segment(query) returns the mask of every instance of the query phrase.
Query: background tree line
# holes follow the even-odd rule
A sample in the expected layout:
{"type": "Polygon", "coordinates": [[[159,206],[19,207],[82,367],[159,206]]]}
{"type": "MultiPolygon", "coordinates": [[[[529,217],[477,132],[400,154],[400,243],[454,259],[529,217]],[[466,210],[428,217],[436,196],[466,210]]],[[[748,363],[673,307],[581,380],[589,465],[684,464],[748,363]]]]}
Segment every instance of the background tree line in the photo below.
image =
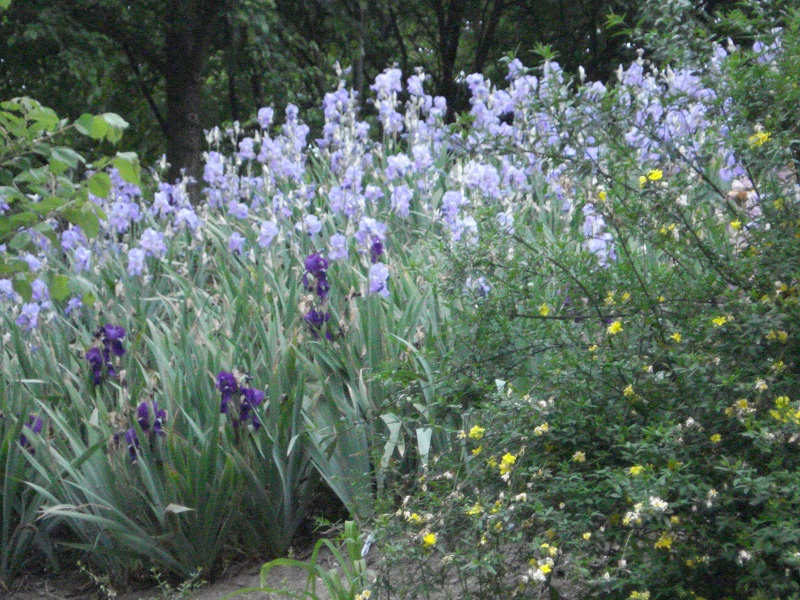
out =
{"type": "MultiPolygon", "coordinates": [[[[464,75],[480,71],[497,82],[506,76],[500,58],[512,52],[526,64],[536,64],[543,48],[549,47],[568,73],[583,65],[588,78],[607,80],[620,63],[635,57],[635,28],[645,20],[657,23],[659,4],[650,0],[343,0],[63,0],[12,0],[0,24],[0,98],[30,95],[65,116],[76,117],[84,112],[118,112],[132,124],[124,144],[151,162],[165,151],[175,177],[184,169],[197,177],[200,173],[205,130],[220,123],[248,120],[260,106],[296,103],[306,115],[315,113],[321,126],[320,98],[335,85],[334,63],[349,67],[350,84],[363,95],[374,76],[394,63],[407,75],[418,65],[431,75],[434,93],[446,97],[451,119],[468,105],[464,75]]],[[[686,1],[687,21],[714,27],[714,10],[733,6],[732,0],[686,1]]]]}

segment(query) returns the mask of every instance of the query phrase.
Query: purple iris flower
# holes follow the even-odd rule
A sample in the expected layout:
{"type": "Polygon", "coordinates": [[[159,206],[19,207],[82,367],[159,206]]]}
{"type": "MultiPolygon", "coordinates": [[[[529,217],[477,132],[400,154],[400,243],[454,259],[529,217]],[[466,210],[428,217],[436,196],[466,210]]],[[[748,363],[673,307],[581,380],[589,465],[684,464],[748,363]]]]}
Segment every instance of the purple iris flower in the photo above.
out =
{"type": "Polygon", "coordinates": [[[124,433],[125,441],[128,446],[128,450],[131,461],[135,462],[137,458],[137,450],[140,446],[138,437],[136,432],[134,428],[130,428],[124,433]]]}
{"type": "Polygon", "coordinates": [[[163,409],[159,409],[158,402],[155,401],[151,402],[142,402],[137,409],[137,420],[143,432],[148,432],[152,427],[152,431],[157,434],[163,435],[163,425],[167,418],[167,412],[163,409]],[[151,423],[151,413],[153,418],[151,423]]]}
{"type": "MultiPolygon", "coordinates": [[[[330,320],[331,316],[329,312],[325,312],[312,308],[304,317],[304,319],[311,329],[315,339],[319,338],[319,333],[324,325],[330,320]]],[[[328,340],[332,339],[332,334],[328,330],[325,335],[328,340]]]]}
{"type": "Polygon", "coordinates": [[[217,387],[220,391],[222,396],[220,412],[226,414],[229,412],[229,404],[234,394],[236,394],[239,390],[237,382],[233,374],[223,371],[218,374],[217,381],[217,387]]]}
{"type": "Polygon", "coordinates": [[[85,357],[90,364],[93,370],[93,385],[98,385],[102,382],[103,366],[104,362],[103,357],[99,348],[94,347],[87,351],[85,357]]]}
{"type": "MultiPolygon", "coordinates": [[[[29,415],[29,421],[24,426],[31,430],[33,433],[38,434],[43,430],[43,422],[41,418],[35,415],[29,415]]],[[[31,454],[35,454],[35,450],[31,446],[30,442],[23,432],[20,436],[20,445],[24,448],[28,450],[31,454]]]]}
{"type": "Polygon", "coordinates": [[[321,253],[314,253],[305,258],[305,266],[306,272],[303,276],[303,284],[307,290],[314,289],[307,276],[312,275],[316,283],[316,292],[322,302],[325,300],[330,290],[330,285],[326,276],[329,265],[329,261],[322,256],[321,253]]]}
{"type": "Polygon", "coordinates": [[[242,399],[240,411],[240,421],[243,423],[249,420],[254,429],[258,429],[261,424],[255,412],[255,407],[261,404],[266,394],[260,390],[249,388],[242,388],[242,399]]]}
{"type": "Polygon", "coordinates": [[[102,328],[103,340],[104,345],[116,356],[120,357],[125,354],[125,350],[120,341],[125,337],[126,333],[124,327],[107,324],[102,328]]]}
{"type": "Polygon", "coordinates": [[[377,263],[379,258],[384,252],[384,247],[381,240],[377,235],[372,235],[372,242],[370,247],[370,251],[371,263],[373,264],[377,263]]]}

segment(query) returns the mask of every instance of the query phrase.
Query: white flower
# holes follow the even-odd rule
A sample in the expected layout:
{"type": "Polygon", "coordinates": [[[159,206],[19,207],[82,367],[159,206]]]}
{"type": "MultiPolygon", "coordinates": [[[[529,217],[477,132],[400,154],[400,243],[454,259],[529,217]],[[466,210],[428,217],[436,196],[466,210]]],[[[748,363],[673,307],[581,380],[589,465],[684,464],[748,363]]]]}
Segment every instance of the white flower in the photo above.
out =
{"type": "Polygon", "coordinates": [[[652,508],[658,512],[662,512],[666,511],[668,507],[668,503],[656,496],[650,496],[649,501],[652,508]]]}

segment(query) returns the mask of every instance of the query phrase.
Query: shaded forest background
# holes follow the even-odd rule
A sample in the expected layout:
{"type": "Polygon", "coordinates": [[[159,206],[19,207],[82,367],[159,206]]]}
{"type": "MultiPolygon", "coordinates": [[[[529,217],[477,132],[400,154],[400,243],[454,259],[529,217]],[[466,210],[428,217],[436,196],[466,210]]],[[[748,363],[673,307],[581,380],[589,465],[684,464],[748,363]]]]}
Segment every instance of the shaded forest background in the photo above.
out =
{"type": "Polygon", "coordinates": [[[466,74],[480,72],[498,82],[507,74],[501,58],[512,54],[531,66],[550,52],[570,74],[582,66],[589,79],[607,80],[621,63],[629,62],[646,40],[638,32],[659,28],[659,18],[668,19],[679,38],[703,39],[719,24],[714,11],[733,8],[733,0],[661,3],[650,0],[325,0],[35,0],[12,0],[0,25],[0,99],[28,95],[55,109],[59,115],[74,118],[85,112],[116,112],[132,123],[123,145],[151,163],[165,152],[175,177],[184,169],[197,178],[206,144],[203,131],[216,125],[240,121],[245,128],[261,106],[273,106],[280,111],[289,103],[297,104],[315,132],[322,127],[321,99],[337,82],[335,63],[347,69],[348,83],[363,95],[374,77],[388,66],[397,65],[407,77],[419,65],[431,76],[433,93],[447,98],[450,121],[467,106],[466,74]],[[682,20],[692,31],[679,31],[682,20]],[[696,31],[700,22],[708,31],[696,31]]]}

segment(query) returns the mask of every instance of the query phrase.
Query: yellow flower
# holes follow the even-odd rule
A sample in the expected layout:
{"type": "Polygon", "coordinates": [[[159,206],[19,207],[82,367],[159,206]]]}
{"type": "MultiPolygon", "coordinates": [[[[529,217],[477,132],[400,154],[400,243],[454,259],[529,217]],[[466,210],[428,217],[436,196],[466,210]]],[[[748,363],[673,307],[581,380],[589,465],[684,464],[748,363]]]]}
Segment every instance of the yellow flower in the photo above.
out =
{"type": "Polygon", "coordinates": [[[538,567],[541,572],[546,575],[547,574],[552,570],[551,566],[549,564],[545,563],[546,564],[543,564],[538,567]]]}
{"type": "Polygon", "coordinates": [[[713,319],[712,318],[712,322],[715,327],[720,327],[724,325],[731,320],[728,316],[719,316],[713,319]]]}
{"type": "Polygon", "coordinates": [[[591,539],[592,533],[590,532],[585,532],[582,536],[584,540],[588,540],[587,541],[591,539]]]}
{"type": "Polygon", "coordinates": [[[407,516],[406,520],[410,523],[414,524],[418,524],[422,522],[423,518],[415,512],[407,516]]]}
{"type": "Polygon", "coordinates": [[[614,305],[615,301],[615,292],[611,291],[610,290],[604,300],[604,304],[608,306],[614,305]]]}
{"type": "Polygon", "coordinates": [[[573,462],[582,463],[586,461],[586,456],[585,452],[581,451],[576,451],[573,455],[571,459],[573,462]]]}
{"type": "Polygon", "coordinates": [[[484,510],[482,506],[479,504],[475,504],[474,506],[466,510],[466,514],[470,516],[474,516],[482,514],[484,510]]]}
{"type": "Polygon", "coordinates": [[[640,465],[634,465],[628,469],[629,474],[633,476],[636,476],[642,473],[644,469],[644,467],[640,465]]]}
{"type": "Polygon", "coordinates": [[[627,292],[624,292],[621,297],[621,299],[623,302],[627,302],[630,300],[631,296],[631,294],[627,292]]]}
{"type": "Polygon", "coordinates": [[[640,592],[638,591],[634,591],[630,593],[629,599],[636,600],[649,600],[650,596],[649,591],[644,591],[640,592]]]}
{"type": "Polygon", "coordinates": [[[786,342],[788,338],[788,333],[783,330],[772,330],[767,334],[766,339],[772,341],[778,341],[782,343],[786,342]]]}
{"type": "Polygon", "coordinates": [[[501,476],[510,472],[512,468],[516,461],[517,457],[509,453],[507,453],[502,457],[501,462],[499,467],[501,476]]]}
{"type": "Polygon", "coordinates": [[[595,352],[600,347],[596,344],[594,344],[590,346],[589,345],[588,350],[590,352],[595,352]]]}
{"type": "Polygon", "coordinates": [[[741,221],[737,219],[737,220],[732,221],[731,220],[730,225],[733,230],[737,231],[741,229],[742,225],[741,221]]]}
{"type": "Polygon", "coordinates": [[[674,540],[672,536],[668,532],[664,532],[656,542],[654,546],[657,550],[663,548],[668,550],[671,549],[672,544],[674,540]]]}
{"type": "Polygon", "coordinates": [[[534,434],[538,436],[542,435],[549,430],[549,424],[546,422],[534,428],[534,434]]]}
{"type": "Polygon", "coordinates": [[[659,169],[653,169],[655,170],[650,170],[647,175],[647,179],[650,181],[657,181],[663,178],[663,171],[659,169]]]}
{"type": "Polygon", "coordinates": [[[670,517],[670,523],[674,524],[678,524],[680,523],[680,519],[678,516],[674,516],[674,515],[670,517]]]}
{"type": "Polygon", "coordinates": [[[356,595],[354,599],[355,600],[368,600],[371,596],[371,591],[369,590],[365,590],[356,595]]]}
{"type": "Polygon", "coordinates": [[[486,429],[476,425],[470,429],[468,436],[471,439],[475,440],[479,440],[483,438],[486,429]]]}
{"type": "Polygon", "coordinates": [[[607,193],[603,190],[601,190],[598,194],[598,198],[599,198],[601,202],[605,202],[607,198],[607,193]]]}
{"type": "Polygon", "coordinates": [[[543,317],[547,317],[549,314],[551,310],[547,304],[543,303],[539,308],[539,314],[543,317]]]}
{"type": "Polygon", "coordinates": [[[482,446],[479,446],[473,449],[472,448],[471,454],[474,456],[478,456],[482,451],[482,446]]]}
{"type": "Polygon", "coordinates": [[[624,330],[622,326],[621,321],[614,321],[608,326],[607,330],[607,334],[613,336],[624,330]]]}
{"type": "Polygon", "coordinates": [[[635,396],[635,392],[631,383],[624,389],[623,394],[624,396],[629,398],[635,396]]]}
{"type": "Polygon", "coordinates": [[[437,541],[437,537],[435,533],[427,533],[422,539],[423,546],[425,549],[429,549],[436,545],[437,541]]]}
{"type": "Polygon", "coordinates": [[[720,442],[721,440],[721,435],[719,434],[712,434],[714,435],[710,436],[710,441],[715,444],[720,442]]]}
{"type": "Polygon", "coordinates": [[[748,137],[748,142],[751,147],[759,147],[769,141],[771,137],[771,133],[767,132],[760,131],[748,137]]]}
{"type": "Polygon", "coordinates": [[[677,343],[680,343],[682,340],[682,336],[679,332],[675,332],[669,336],[671,339],[677,343]]]}
{"type": "Polygon", "coordinates": [[[755,386],[756,390],[760,391],[764,391],[768,389],[768,386],[763,379],[758,379],[755,384],[755,386]]]}
{"type": "Polygon", "coordinates": [[[640,187],[644,187],[645,186],[647,182],[647,178],[643,175],[639,177],[639,181],[640,187]]]}

